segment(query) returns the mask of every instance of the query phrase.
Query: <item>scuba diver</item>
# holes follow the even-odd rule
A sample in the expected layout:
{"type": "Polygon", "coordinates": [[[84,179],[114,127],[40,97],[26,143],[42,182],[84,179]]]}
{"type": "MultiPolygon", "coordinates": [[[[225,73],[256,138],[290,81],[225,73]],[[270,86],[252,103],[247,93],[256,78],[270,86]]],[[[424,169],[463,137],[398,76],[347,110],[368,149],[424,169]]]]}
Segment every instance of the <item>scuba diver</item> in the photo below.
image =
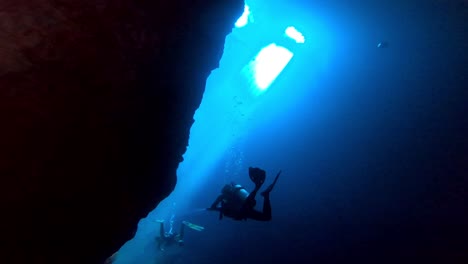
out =
{"type": "Polygon", "coordinates": [[[254,210],[256,203],[255,196],[265,181],[266,175],[265,171],[259,168],[249,167],[249,177],[254,182],[255,186],[254,190],[249,194],[246,189],[240,185],[235,183],[227,184],[223,187],[222,192],[208,210],[213,211],[219,211],[219,218],[221,219],[225,216],[232,218],[235,220],[244,220],[251,219],[259,221],[270,221],[272,217],[270,199],[269,195],[276,183],[281,172],[281,169],[276,176],[272,184],[267,187],[261,194],[264,198],[263,211],[254,210]]]}
{"type": "Polygon", "coordinates": [[[199,231],[203,231],[204,227],[196,225],[186,221],[183,221],[180,227],[180,229],[179,233],[172,232],[172,225],[173,221],[171,217],[171,227],[169,231],[170,232],[165,232],[164,224],[164,220],[156,220],[158,221],[155,221],[160,223],[160,236],[156,238],[156,240],[158,244],[158,249],[161,251],[165,251],[165,247],[167,246],[171,246],[175,244],[179,244],[177,245],[182,246],[184,245],[184,227],[186,226],[194,230],[199,231]]]}

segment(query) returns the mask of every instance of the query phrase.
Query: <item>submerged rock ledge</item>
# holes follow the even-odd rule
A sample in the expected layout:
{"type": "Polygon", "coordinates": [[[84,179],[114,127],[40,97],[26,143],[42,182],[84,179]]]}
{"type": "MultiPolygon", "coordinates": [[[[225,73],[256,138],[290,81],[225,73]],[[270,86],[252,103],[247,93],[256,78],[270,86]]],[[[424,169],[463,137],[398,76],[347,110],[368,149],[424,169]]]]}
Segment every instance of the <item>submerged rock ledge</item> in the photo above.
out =
{"type": "Polygon", "coordinates": [[[194,113],[201,101],[207,76],[217,67],[223,51],[224,39],[243,10],[244,2],[239,0],[217,1],[166,1],[100,0],[90,1],[58,0],[5,0],[0,3],[0,164],[1,185],[2,240],[7,242],[1,263],[101,263],[124,243],[132,237],[139,221],[173,190],[176,182],[176,170],[186,148],[194,113]]]}

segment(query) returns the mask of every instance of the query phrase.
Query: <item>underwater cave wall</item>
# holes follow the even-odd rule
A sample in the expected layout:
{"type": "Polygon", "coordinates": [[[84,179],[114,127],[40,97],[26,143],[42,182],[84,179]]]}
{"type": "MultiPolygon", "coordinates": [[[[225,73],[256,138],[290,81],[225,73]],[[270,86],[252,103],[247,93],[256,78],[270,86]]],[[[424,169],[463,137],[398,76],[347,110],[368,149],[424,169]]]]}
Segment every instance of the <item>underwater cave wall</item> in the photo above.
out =
{"type": "Polygon", "coordinates": [[[158,1],[106,0],[84,1],[62,0],[4,0],[0,4],[0,152],[2,239],[8,245],[2,248],[2,263],[100,263],[132,237],[139,220],[147,215],[175,187],[177,167],[186,149],[194,113],[202,99],[206,78],[218,65],[223,49],[224,39],[243,10],[244,4],[241,0],[214,1],[158,1]]]}

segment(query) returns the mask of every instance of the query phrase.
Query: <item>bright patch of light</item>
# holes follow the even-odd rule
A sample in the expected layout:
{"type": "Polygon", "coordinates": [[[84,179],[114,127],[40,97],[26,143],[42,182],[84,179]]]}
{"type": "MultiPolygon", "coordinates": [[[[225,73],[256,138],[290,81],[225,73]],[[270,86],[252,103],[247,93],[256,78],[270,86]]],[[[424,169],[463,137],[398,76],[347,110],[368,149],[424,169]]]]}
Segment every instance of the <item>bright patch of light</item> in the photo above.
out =
{"type": "Polygon", "coordinates": [[[235,26],[235,27],[240,28],[246,26],[248,24],[250,13],[249,7],[246,4],[244,7],[244,11],[240,18],[236,21],[235,26]]]}
{"type": "Polygon", "coordinates": [[[289,37],[296,41],[296,43],[303,43],[305,42],[305,38],[301,32],[300,32],[295,28],[291,26],[285,30],[285,34],[289,37]]]}
{"type": "Polygon", "coordinates": [[[272,43],[264,48],[260,51],[252,62],[254,76],[256,85],[260,90],[264,91],[270,86],[283,70],[287,65],[292,58],[293,57],[293,53],[284,47],[272,43]]]}

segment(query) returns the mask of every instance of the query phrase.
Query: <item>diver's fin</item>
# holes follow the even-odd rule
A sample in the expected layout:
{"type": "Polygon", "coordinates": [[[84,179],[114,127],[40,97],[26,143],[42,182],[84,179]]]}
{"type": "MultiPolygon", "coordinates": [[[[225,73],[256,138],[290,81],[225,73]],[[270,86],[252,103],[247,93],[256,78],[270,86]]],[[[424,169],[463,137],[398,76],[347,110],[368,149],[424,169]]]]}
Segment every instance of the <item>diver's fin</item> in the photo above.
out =
{"type": "Polygon", "coordinates": [[[194,230],[199,231],[203,231],[204,229],[204,227],[198,225],[185,221],[181,222],[188,227],[194,230]]]}
{"type": "Polygon", "coordinates": [[[266,172],[263,170],[259,168],[249,167],[249,175],[250,179],[254,182],[256,186],[260,187],[264,182],[266,177],[266,172]]]}
{"type": "Polygon", "coordinates": [[[276,176],[272,184],[271,184],[262,192],[261,193],[262,196],[264,196],[270,193],[273,189],[282,171],[280,170],[276,176]]]}
{"type": "Polygon", "coordinates": [[[199,231],[203,231],[204,229],[204,227],[196,225],[189,227],[192,228],[194,230],[199,231]]]}
{"type": "Polygon", "coordinates": [[[280,170],[276,176],[272,184],[273,186],[273,188],[276,183],[282,171],[280,170]]]}

